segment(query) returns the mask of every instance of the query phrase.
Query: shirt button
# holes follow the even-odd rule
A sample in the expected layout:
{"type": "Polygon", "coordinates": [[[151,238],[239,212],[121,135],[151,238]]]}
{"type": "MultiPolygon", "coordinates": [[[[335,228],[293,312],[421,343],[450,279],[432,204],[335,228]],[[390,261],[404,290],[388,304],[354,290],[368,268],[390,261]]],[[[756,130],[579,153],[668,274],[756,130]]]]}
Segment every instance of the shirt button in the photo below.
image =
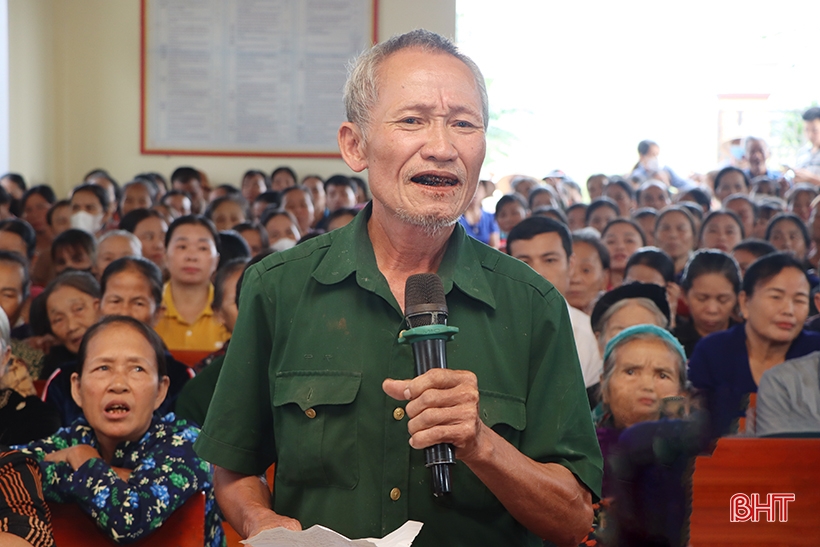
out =
{"type": "Polygon", "coordinates": [[[402,419],[405,415],[405,412],[403,408],[399,407],[398,407],[394,409],[393,414],[394,419],[398,421],[402,419]]]}
{"type": "Polygon", "coordinates": [[[393,488],[390,492],[390,496],[391,500],[396,501],[400,498],[401,494],[401,492],[399,488],[393,488]]]}
{"type": "Polygon", "coordinates": [[[310,408],[305,411],[305,415],[309,418],[312,419],[316,417],[316,411],[312,408],[310,408]]]}

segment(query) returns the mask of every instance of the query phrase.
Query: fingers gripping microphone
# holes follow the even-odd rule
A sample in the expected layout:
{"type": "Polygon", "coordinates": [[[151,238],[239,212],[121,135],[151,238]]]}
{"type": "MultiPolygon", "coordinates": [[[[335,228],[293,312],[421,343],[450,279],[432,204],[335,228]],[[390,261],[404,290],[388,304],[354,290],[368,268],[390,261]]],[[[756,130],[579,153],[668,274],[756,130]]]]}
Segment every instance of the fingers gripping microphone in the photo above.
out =
{"type": "MultiPolygon", "coordinates": [[[[445,344],[459,329],[447,326],[448,310],[442,283],[437,274],[414,274],[407,279],[405,289],[405,318],[408,328],[401,334],[401,341],[410,343],[413,351],[416,377],[433,368],[447,368],[445,344]]],[[[432,470],[433,495],[438,497],[451,492],[450,467],[455,462],[453,445],[443,443],[426,448],[425,453],[426,466],[432,470]]]]}

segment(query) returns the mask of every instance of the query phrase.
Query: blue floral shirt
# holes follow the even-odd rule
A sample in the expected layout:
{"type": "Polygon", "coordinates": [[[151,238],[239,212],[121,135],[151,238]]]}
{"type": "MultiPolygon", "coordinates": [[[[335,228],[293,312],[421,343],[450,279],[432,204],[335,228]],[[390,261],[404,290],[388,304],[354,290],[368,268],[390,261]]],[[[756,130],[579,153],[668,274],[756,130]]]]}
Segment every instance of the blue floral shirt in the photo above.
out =
{"type": "Polygon", "coordinates": [[[199,433],[198,429],[170,413],[163,417],[155,414],[148,430],[139,441],[119,443],[110,465],[100,459],[92,458],[75,470],[66,462],[47,462],[43,459],[49,453],[80,444],[87,444],[97,449],[98,444],[94,431],[82,417],[46,439],[17,447],[23,452],[33,455],[40,464],[43,477],[43,492],[46,500],[59,503],[76,503],[97,522],[98,527],[118,543],[129,543],[147,535],[160,526],[173,512],[198,491],[206,491],[205,545],[209,547],[223,547],[225,543],[220,514],[213,495],[211,466],[194,453],[193,444],[199,433]],[[127,483],[119,477],[111,466],[132,470],[127,483]]]}

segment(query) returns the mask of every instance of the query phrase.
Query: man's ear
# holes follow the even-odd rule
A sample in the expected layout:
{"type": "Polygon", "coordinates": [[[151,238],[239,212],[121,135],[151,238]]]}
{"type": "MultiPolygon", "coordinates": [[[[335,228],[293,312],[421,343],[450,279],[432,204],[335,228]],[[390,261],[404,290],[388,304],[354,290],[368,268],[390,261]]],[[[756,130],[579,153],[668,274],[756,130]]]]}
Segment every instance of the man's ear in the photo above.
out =
{"type": "Polygon", "coordinates": [[[364,139],[361,130],[358,125],[351,122],[344,122],[339,129],[337,138],[342,157],[346,164],[355,172],[360,172],[368,167],[364,151],[364,139]]]}

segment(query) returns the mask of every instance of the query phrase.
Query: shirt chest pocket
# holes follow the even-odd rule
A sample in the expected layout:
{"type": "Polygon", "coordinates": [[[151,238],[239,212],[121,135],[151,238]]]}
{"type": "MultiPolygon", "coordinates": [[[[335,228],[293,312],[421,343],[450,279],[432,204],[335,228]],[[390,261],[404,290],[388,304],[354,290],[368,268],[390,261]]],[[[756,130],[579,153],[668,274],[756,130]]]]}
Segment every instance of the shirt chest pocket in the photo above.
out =
{"type": "Polygon", "coordinates": [[[360,387],[361,373],[348,371],[312,370],[281,372],[277,374],[273,397],[274,417],[277,452],[277,479],[293,485],[310,486],[333,486],[348,489],[354,488],[358,482],[359,476],[357,444],[358,416],[354,403],[360,387]]]}

